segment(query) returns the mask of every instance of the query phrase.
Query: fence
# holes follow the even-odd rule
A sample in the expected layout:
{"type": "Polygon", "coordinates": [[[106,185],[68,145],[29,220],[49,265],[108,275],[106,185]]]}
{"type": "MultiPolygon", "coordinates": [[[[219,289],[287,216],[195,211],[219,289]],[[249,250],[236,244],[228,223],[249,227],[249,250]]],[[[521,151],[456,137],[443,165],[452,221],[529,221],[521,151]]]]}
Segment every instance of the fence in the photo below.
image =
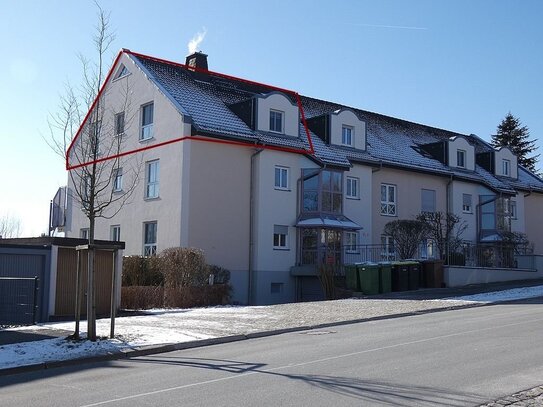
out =
{"type": "MultiPolygon", "coordinates": [[[[413,257],[415,259],[428,259],[443,258],[446,264],[458,266],[480,267],[491,268],[518,268],[518,255],[533,255],[533,248],[523,245],[515,245],[498,242],[482,244],[464,241],[446,248],[443,256],[440,255],[437,245],[431,242],[426,242],[420,245],[413,257]]],[[[349,245],[343,247],[343,264],[348,264],[370,262],[397,261],[400,260],[399,256],[393,245],[349,245]]]]}
{"type": "Polygon", "coordinates": [[[34,324],[37,320],[37,305],[39,281],[38,277],[30,278],[6,277],[0,277],[0,324],[4,325],[27,324],[34,324]]]}

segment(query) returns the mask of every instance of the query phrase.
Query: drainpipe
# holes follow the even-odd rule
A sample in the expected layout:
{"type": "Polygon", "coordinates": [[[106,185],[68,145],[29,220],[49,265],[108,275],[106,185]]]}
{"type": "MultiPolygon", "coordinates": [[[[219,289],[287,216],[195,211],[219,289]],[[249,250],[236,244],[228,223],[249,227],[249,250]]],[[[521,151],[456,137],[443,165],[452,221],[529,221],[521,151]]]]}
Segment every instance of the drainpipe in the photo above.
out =
{"type": "MultiPolygon", "coordinates": [[[[446,188],[446,214],[445,216],[447,217],[451,211],[451,195],[450,191],[452,182],[454,178],[454,174],[451,174],[449,180],[447,181],[446,188]]],[[[446,236],[445,256],[445,260],[446,260],[448,265],[449,257],[449,242],[450,236],[446,236]]],[[[448,223],[447,219],[445,223],[448,223]]]]}
{"type": "Polygon", "coordinates": [[[254,262],[254,222],[255,210],[254,205],[255,173],[255,162],[256,156],[260,154],[264,149],[255,149],[255,152],[251,155],[250,170],[250,197],[249,220],[249,252],[248,275],[248,304],[251,305],[253,304],[253,290],[254,278],[253,274],[254,262]]]}

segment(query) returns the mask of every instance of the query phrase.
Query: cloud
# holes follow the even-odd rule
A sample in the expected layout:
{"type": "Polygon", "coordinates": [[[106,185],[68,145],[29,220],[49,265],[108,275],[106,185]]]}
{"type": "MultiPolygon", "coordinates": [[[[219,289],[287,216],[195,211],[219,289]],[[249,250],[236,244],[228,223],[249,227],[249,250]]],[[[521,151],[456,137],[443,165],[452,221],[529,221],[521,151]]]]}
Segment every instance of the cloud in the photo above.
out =
{"type": "Polygon", "coordinates": [[[367,24],[361,23],[363,24],[353,23],[352,25],[364,27],[377,28],[399,29],[410,30],[427,30],[429,29],[425,27],[407,26],[386,25],[367,24]]]}
{"type": "Polygon", "coordinates": [[[202,26],[202,31],[201,31],[194,35],[187,45],[189,54],[191,54],[197,51],[201,43],[204,39],[207,32],[206,28],[202,26]]]}

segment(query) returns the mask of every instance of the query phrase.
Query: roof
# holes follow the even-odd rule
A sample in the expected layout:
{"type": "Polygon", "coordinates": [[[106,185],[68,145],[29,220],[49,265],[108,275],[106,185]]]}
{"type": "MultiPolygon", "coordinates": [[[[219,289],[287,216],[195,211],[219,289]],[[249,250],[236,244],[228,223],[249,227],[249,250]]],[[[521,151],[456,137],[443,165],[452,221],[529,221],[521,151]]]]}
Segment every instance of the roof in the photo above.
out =
{"type": "MultiPolygon", "coordinates": [[[[195,130],[200,134],[245,141],[256,144],[289,148],[307,151],[312,147],[314,159],[323,164],[345,167],[358,163],[387,166],[432,173],[478,183],[498,192],[514,194],[516,189],[543,192],[543,181],[519,165],[518,180],[495,176],[477,165],[474,172],[447,166],[436,159],[417,151],[416,146],[448,140],[453,137],[464,137],[474,146],[476,153],[494,150],[490,145],[475,135],[467,135],[412,122],[335,103],[304,96],[298,98],[307,119],[349,107],[366,124],[367,151],[327,144],[300,123],[299,137],[291,137],[251,129],[243,120],[230,109],[229,105],[269,93],[272,87],[200,70],[194,72],[183,65],[125,51],[157,86],[161,88],[183,115],[189,116],[195,130]],[[307,132],[312,139],[308,141],[307,132]]],[[[285,95],[294,101],[294,92],[287,91],[285,95]]]]}

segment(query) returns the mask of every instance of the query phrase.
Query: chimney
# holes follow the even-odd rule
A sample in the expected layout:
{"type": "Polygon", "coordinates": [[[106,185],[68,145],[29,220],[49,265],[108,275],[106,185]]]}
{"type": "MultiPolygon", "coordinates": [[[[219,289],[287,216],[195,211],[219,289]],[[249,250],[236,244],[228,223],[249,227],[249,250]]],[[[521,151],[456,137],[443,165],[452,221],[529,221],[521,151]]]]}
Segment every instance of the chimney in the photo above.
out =
{"type": "Polygon", "coordinates": [[[186,65],[190,68],[196,68],[205,70],[209,70],[208,69],[207,57],[208,55],[201,52],[197,51],[186,57],[186,65]]]}

